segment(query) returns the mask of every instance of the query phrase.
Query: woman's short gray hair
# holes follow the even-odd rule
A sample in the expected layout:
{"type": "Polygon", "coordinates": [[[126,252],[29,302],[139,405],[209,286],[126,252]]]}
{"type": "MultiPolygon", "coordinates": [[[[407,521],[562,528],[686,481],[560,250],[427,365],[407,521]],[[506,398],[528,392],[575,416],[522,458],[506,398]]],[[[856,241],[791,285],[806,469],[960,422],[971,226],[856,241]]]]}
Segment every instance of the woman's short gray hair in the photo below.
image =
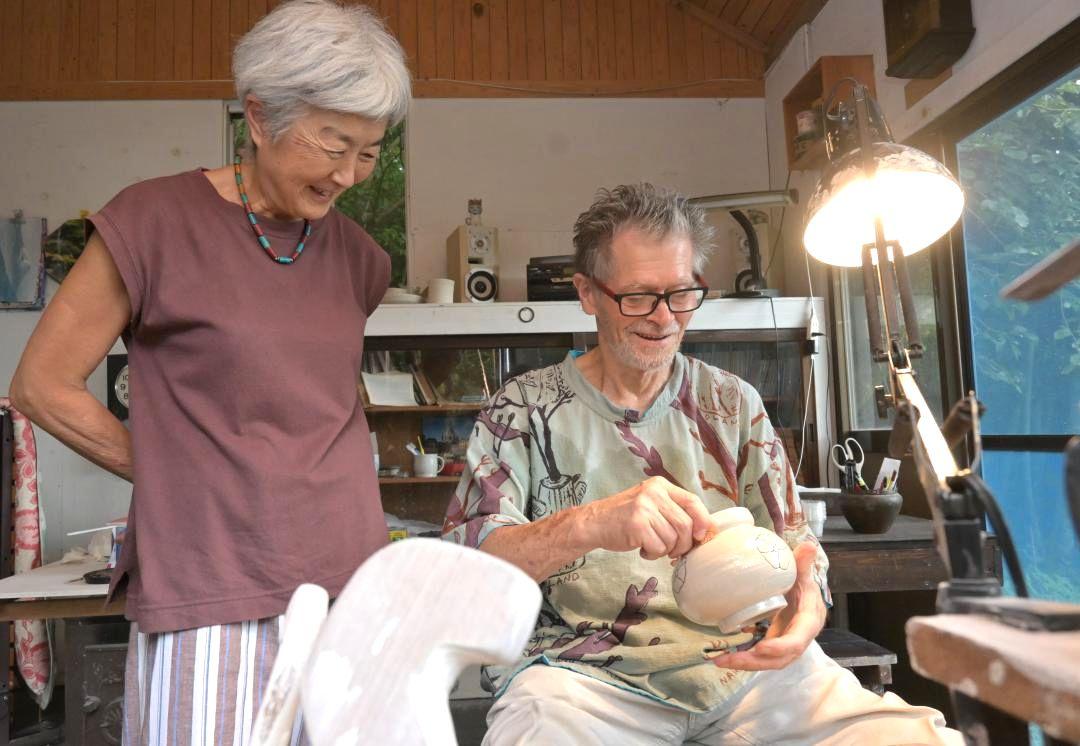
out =
{"type": "Polygon", "coordinates": [[[688,203],[687,199],[670,189],[656,187],[648,183],[621,185],[611,189],[600,189],[593,204],[579,216],[574,226],[575,263],[577,271],[590,277],[607,278],[611,272],[611,244],[616,233],[625,228],[635,228],[659,239],[673,235],[684,235],[690,239],[693,250],[693,266],[696,273],[701,273],[713,248],[714,229],[706,220],[704,210],[688,203]]]}
{"type": "Polygon", "coordinates": [[[386,120],[390,127],[404,119],[410,99],[410,77],[401,46],[371,11],[360,5],[345,6],[334,0],[291,0],[275,8],[242,37],[234,50],[232,67],[238,97],[242,102],[250,93],[264,106],[269,137],[274,140],[311,107],[337,112],[355,114],[374,120],[386,120]]]}

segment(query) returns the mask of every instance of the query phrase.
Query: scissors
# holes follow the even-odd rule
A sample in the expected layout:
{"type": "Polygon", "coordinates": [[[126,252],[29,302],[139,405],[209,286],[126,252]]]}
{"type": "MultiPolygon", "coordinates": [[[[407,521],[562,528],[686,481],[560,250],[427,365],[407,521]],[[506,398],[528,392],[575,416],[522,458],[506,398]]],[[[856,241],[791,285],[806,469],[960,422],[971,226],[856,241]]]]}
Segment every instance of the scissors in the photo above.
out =
{"type": "Polygon", "coordinates": [[[830,451],[830,457],[834,465],[840,470],[842,486],[846,491],[854,491],[857,486],[865,491],[869,490],[862,476],[862,467],[865,460],[864,452],[858,441],[852,437],[848,437],[841,443],[834,444],[830,451]],[[839,452],[840,460],[836,457],[839,452]]]}

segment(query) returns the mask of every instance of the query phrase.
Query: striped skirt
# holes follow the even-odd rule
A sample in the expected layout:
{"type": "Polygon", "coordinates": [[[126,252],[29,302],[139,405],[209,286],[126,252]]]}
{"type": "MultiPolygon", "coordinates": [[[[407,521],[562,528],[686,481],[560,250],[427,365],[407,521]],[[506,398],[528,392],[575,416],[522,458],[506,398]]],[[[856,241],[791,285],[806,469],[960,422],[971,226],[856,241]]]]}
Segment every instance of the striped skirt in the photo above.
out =
{"type": "MultiPolygon", "coordinates": [[[[278,647],[280,616],[263,619],[163,633],[143,634],[132,624],[125,674],[123,745],[131,746],[247,746],[278,647]]],[[[292,746],[301,743],[302,726],[298,715],[291,741],[292,746]]]]}

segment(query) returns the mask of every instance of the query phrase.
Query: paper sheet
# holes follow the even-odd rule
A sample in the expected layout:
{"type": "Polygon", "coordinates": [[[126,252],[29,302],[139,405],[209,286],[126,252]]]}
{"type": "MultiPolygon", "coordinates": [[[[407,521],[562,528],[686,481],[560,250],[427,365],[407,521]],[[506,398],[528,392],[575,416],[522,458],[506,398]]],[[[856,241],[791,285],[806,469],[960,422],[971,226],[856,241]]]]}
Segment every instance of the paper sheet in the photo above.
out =
{"type": "Polygon", "coordinates": [[[371,405],[404,406],[415,406],[417,402],[414,395],[414,380],[412,374],[405,372],[373,373],[363,372],[362,377],[371,405]]]}

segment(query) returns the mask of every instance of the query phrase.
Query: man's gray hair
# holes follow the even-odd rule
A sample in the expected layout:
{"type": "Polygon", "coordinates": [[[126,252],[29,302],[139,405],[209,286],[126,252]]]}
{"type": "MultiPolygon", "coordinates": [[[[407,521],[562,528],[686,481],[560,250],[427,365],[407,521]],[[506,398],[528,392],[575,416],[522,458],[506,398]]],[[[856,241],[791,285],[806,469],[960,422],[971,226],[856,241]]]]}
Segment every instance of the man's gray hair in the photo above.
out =
{"type": "Polygon", "coordinates": [[[611,274],[611,245],[616,233],[626,228],[636,228],[657,239],[662,239],[672,235],[682,235],[689,238],[693,249],[693,266],[696,273],[701,273],[712,250],[715,230],[706,220],[704,210],[688,203],[687,199],[670,189],[656,187],[648,182],[599,190],[593,205],[579,216],[574,226],[575,263],[577,271],[590,277],[605,278],[611,274]]]}
{"type": "Polygon", "coordinates": [[[269,137],[274,140],[311,107],[342,113],[356,114],[374,120],[386,120],[390,127],[404,119],[410,99],[410,76],[401,47],[374,13],[362,5],[345,6],[334,0],[290,0],[263,17],[238,43],[234,51],[232,66],[237,95],[241,103],[249,93],[263,104],[269,137]]]}

